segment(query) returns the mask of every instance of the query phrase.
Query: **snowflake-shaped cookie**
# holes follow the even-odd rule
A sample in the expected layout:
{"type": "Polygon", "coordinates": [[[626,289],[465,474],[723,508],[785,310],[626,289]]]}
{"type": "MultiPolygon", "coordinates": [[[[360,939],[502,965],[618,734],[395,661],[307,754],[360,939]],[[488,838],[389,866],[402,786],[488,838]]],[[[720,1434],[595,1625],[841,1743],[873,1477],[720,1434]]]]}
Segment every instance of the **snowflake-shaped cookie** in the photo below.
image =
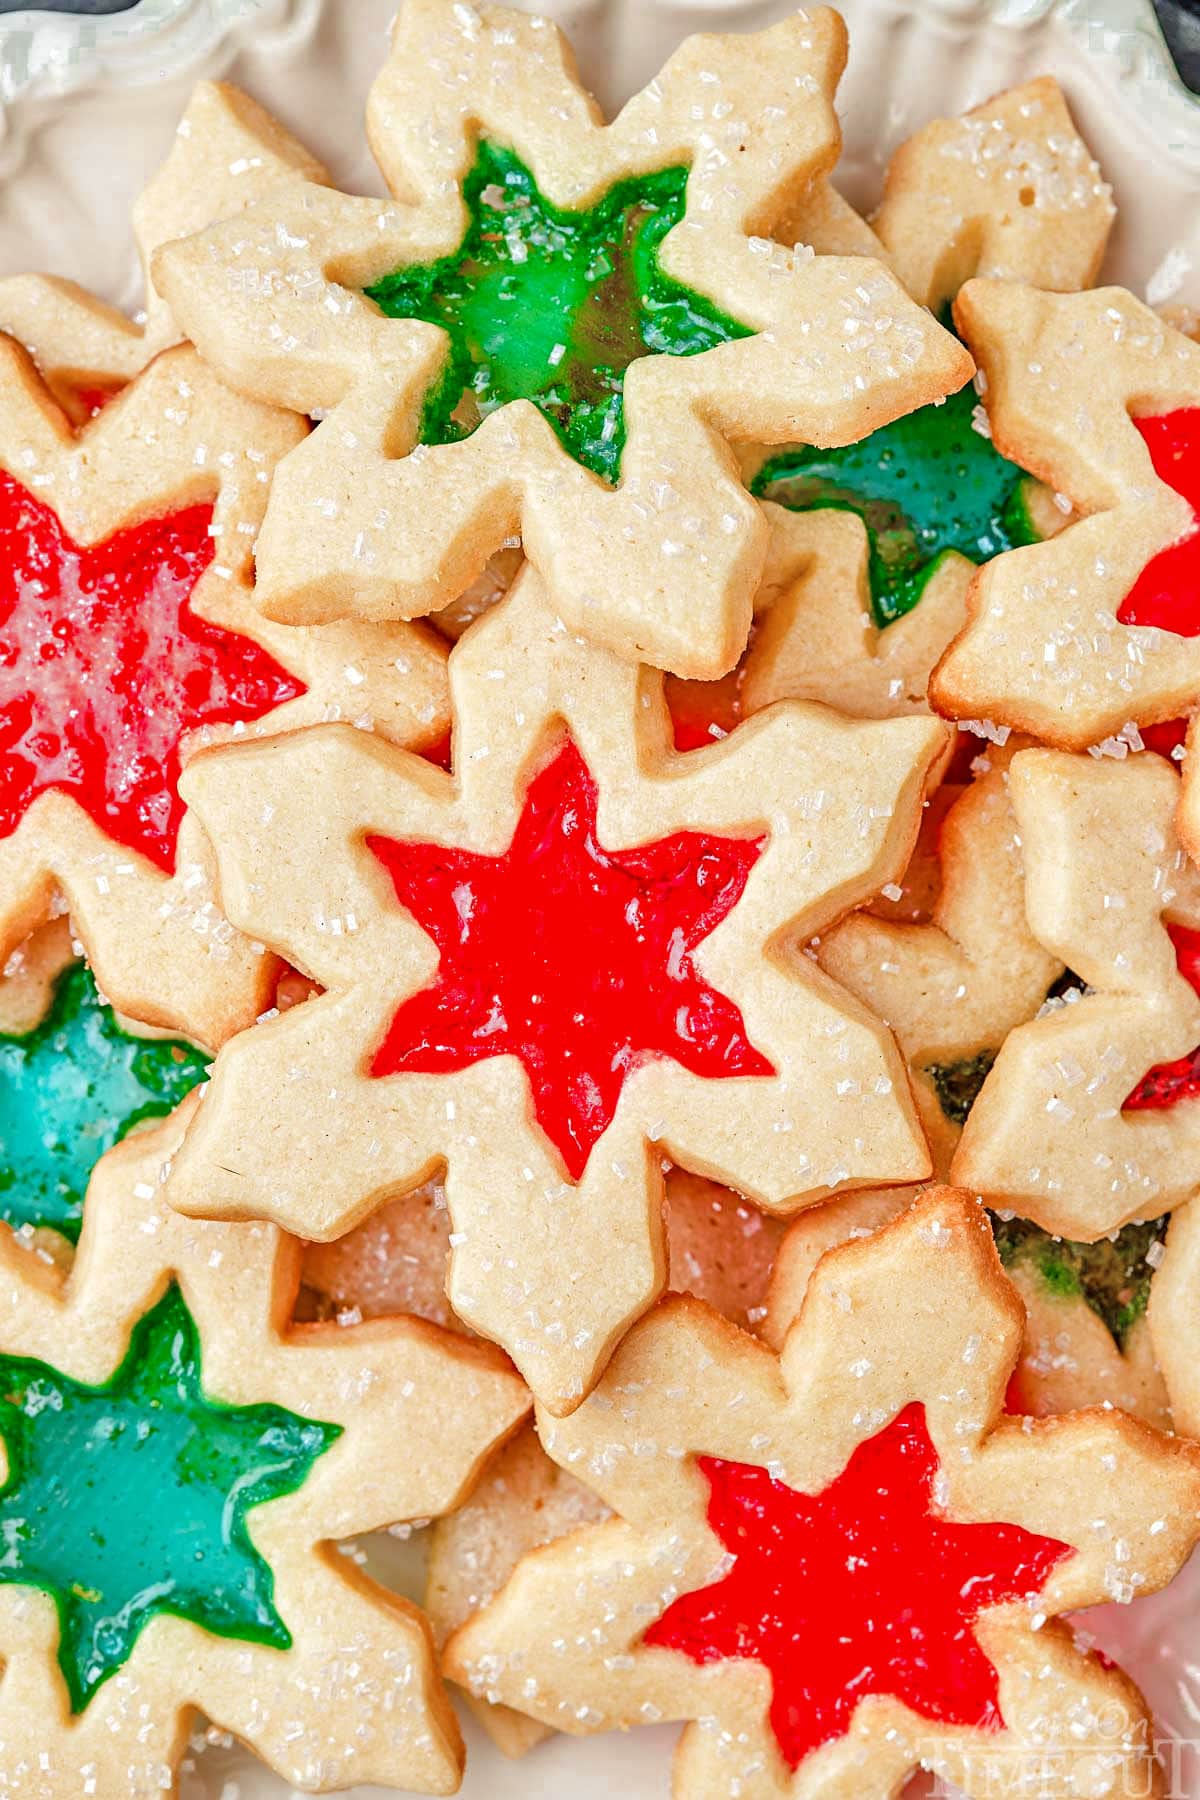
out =
{"type": "MultiPolygon", "coordinates": [[[[548,1459],[531,1426],[495,1455],[464,1506],[436,1522],[431,1530],[425,1606],[439,1643],[497,1593],[525,1551],[555,1539],[607,1510],[594,1494],[548,1459]]],[[[783,1222],[762,1214],[737,1195],[679,1169],[668,1172],[666,1190],[670,1290],[697,1295],[734,1323],[750,1326],[764,1314],[763,1304],[775,1252],[784,1233],[783,1222]]],[[[514,1710],[468,1694],[467,1700],[483,1727],[508,1756],[519,1756],[550,1734],[548,1727],[514,1710]]]]}
{"type": "Polygon", "coordinates": [[[528,566],[507,598],[459,641],[450,662],[455,715],[454,778],[365,734],[332,727],[195,758],[183,789],[217,845],[222,900],[232,916],[329,991],[227,1046],[177,1170],[175,1204],[228,1217],[267,1216],[309,1238],[333,1238],[444,1159],[455,1252],[449,1290],[457,1313],[505,1345],[549,1405],[576,1404],[620,1333],[663,1284],[658,1206],[663,1156],[742,1190],[768,1210],[792,1211],[840,1185],[920,1178],[929,1166],[898,1056],[886,1030],[784,945],[812,934],[902,869],[916,833],[924,781],[943,744],[943,728],[929,718],[857,723],[796,702],[768,710],[723,742],[682,757],[672,750],[661,679],[571,636],[528,566]]]}
{"type": "Polygon", "coordinates": [[[1025,885],[1017,822],[1008,798],[1006,771],[994,767],[964,788],[942,817],[936,834],[940,887],[928,922],[895,921],[864,911],[853,914],[822,937],[816,953],[823,968],[881,1016],[895,1032],[917,1086],[931,1102],[922,1114],[940,1109],[949,1125],[961,1125],[969,1099],[972,1064],[979,1067],[979,1079],[1013,1027],[1033,1017],[1064,966],[1030,929],[1025,910],[1025,885]]]}
{"type": "Polygon", "coordinates": [[[667,1300],[629,1334],[593,1396],[567,1421],[538,1414],[544,1444],[554,1459],[617,1514],[526,1557],[498,1597],[449,1641],[443,1664],[454,1678],[575,1733],[666,1719],[691,1720],[676,1757],[676,1795],[886,1799],[922,1764],[976,1797],[1052,1773],[1062,1790],[1097,1799],[1149,1775],[1149,1716],[1125,1678],[1078,1648],[1059,1615],[1105,1598],[1123,1600],[1166,1583],[1186,1557],[1200,1529],[1200,1468],[1195,1451],[1114,1413],[1084,1412],[1045,1422],[1001,1417],[1002,1398],[1021,1340],[1021,1304],[1000,1271],[983,1210],[965,1195],[936,1189],[893,1225],[825,1257],[778,1357],[691,1299],[667,1300]]]}
{"type": "Polygon", "coordinates": [[[1079,133],[1056,79],[1043,76],[1001,92],[962,115],[932,120],[898,146],[889,162],[880,201],[868,224],[825,176],[813,181],[791,210],[780,241],[809,244],[819,253],[876,257],[892,265],[913,297],[937,313],[968,277],[979,274],[1065,291],[1090,286],[1098,270],[1115,215],[1110,189],[1079,133]]]}
{"type": "Polygon", "coordinates": [[[1040,945],[1073,973],[1078,985],[1048,1003],[1041,1016],[1011,1030],[970,1112],[951,1168],[955,1181],[1063,1236],[1090,1242],[1133,1219],[1153,1219],[1192,1194],[1200,1146],[1200,877],[1179,845],[1173,823],[1180,783],[1169,761],[1144,754],[1122,761],[1027,749],[1013,757],[1008,778],[1024,862],[1026,916],[1040,945]]]}
{"type": "Polygon", "coordinates": [[[1006,282],[970,281],[955,302],[955,318],[980,362],[992,435],[1001,449],[1059,493],[1082,517],[1047,542],[1011,550],[979,570],[969,596],[967,625],[934,672],[930,690],[935,706],[949,716],[988,719],[1026,731],[1066,749],[1096,744],[1133,722],[1139,726],[1172,719],[1194,707],[1200,688],[1200,530],[1200,347],[1122,289],[1109,288],[1065,297],[1006,282]]]}
{"type": "Polygon", "coordinates": [[[70,1273],[33,1261],[0,1232],[0,1438],[4,1449],[0,1510],[7,1550],[0,1576],[0,1786],[15,1800],[77,1800],[80,1794],[149,1796],[172,1791],[194,1708],[241,1739],[290,1783],[322,1790],[362,1782],[448,1793],[459,1785],[462,1743],[436,1674],[429,1627],[415,1607],[374,1586],[329,1549],[339,1540],[444,1510],[458,1503],[487,1452],[519,1424],[528,1396],[497,1352],[401,1317],[361,1328],[291,1325],[301,1247],[270,1226],[201,1224],[176,1217],[162,1203],[162,1166],[180,1140],[179,1116],[109,1151],[93,1177],[78,1256],[70,1273]]]}
{"type": "Polygon", "coordinates": [[[135,322],[73,281],[33,273],[0,278],[0,329],[17,338],[33,354],[51,390],[75,423],[81,423],[160,352],[178,342],[181,335],[152,277],[150,264],[157,247],[232,215],[289,181],[321,182],[329,179],[321,164],[250,97],[228,83],[198,82],[179,124],[171,154],[134,204],[132,216],[134,238],[145,277],[145,313],[135,322]]]}
{"type": "Polygon", "coordinates": [[[886,254],[912,296],[937,312],[970,275],[1027,282],[1039,288],[1066,292],[1090,287],[1098,271],[1115,215],[1111,189],[1079,134],[1057,80],[1044,75],[998,95],[961,116],[931,121],[900,146],[889,163],[883,197],[872,222],[886,254]]]}
{"type": "MultiPolygon", "coordinates": [[[[1162,1257],[1163,1221],[1129,1227],[1090,1246],[1054,1237],[1022,1219],[993,1216],[992,1226],[1001,1260],[1026,1309],[1020,1358],[1007,1387],[1006,1410],[1041,1418],[1099,1404],[1119,1408],[1159,1427],[1170,1428],[1171,1413],[1147,1318],[1162,1257]]],[[[920,1189],[861,1190],[812,1209],[788,1225],[772,1270],[760,1335],[778,1351],[799,1312],[810,1280],[823,1254],[836,1246],[868,1235],[900,1216],[912,1204],[920,1189]]]]}
{"type": "Polygon", "coordinates": [[[126,1014],[212,1045],[253,1021],[272,992],[273,960],[228,927],[212,897],[208,852],[177,795],[178,770],[192,748],[227,735],[270,733],[333,717],[373,725],[402,743],[431,743],[447,722],[443,650],[412,627],[344,625],[296,629],[267,624],[253,603],[251,561],[272,468],[305,433],[302,422],[226,389],[187,346],[165,351],[82,428],[73,430],[22,348],[0,337],[0,530],[6,573],[0,592],[0,960],[64,902],[105,994],[126,1014]]]}
{"type": "Polygon", "coordinates": [[[512,11],[422,0],[403,9],[369,106],[369,136],[395,202],[348,198],[318,185],[291,185],[236,218],[158,252],[154,276],[177,318],[213,364],[249,391],[305,411],[336,409],[276,480],[259,552],[260,602],[278,620],[409,617],[445,606],[475,577],[489,553],[518,533],[568,623],[624,654],[700,678],[728,670],[744,647],[767,530],[734,470],[726,442],[846,442],[966,381],[971,360],[880,264],[786,247],[770,235],[838,153],[832,95],[846,54],[844,25],[827,9],[799,14],[760,34],[690,38],[609,126],[577,81],[569,49],[552,23],[512,11]]]}

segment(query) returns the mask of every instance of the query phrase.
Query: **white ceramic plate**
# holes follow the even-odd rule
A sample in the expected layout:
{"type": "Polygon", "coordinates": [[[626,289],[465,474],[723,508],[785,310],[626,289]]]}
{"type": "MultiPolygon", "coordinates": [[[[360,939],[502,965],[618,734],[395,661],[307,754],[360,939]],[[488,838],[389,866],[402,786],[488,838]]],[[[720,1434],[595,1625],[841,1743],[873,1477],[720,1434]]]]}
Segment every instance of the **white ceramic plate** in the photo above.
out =
{"type": "MultiPolygon", "coordinates": [[[[30,12],[0,18],[0,275],[36,268],[75,278],[130,310],[141,300],[128,223],[131,201],[165,155],[191,85],[199,75],[222,75],[243,84],[309,142],[347,188],[381,191],[360,130],[364,99],[396,0],[141,0],[130,12],[94,21],[30,12]]],[[[929,117],[961,110],[1036,72],[1057,74],[1122,206],[1106,273],[1156,302],[1185,300],[1200,307],[1200,109],[1176,78],[1146,0],[845,0],[852,56],[840,99],[847,144],[838,182],[857,205],[869,210],[878,192],[882,167],[895,144],[929,117]]],[[[1200,1722],[1200,1562],[1165,1594],[1125,1609],[1103,1608],[1085,1622],[1142,1684],[1165,1731],[1178,1742],[1168,1773],[1171,1800],[1200,1800],[1200,1722]]],[[[540,8],[561,18],[575,38],[585,76],[610,107],[650,78],[679,38],[696,29],[754,28],[791,10],[786,0],[546,0],[540,8]]],[[[610,1800],[617,1793],[639,1800],[668,1795],[673,1728],[551,1743],[518,1764],[505,1762],[468,1718],[469,1765],[464,1800],[610,1800]]],[[[291,1791],[235,1747],[207,1746],[183,1777],[182,1800],[288,1800],[291,1791]]],[[[419,1544],[398,1559],[397,1584],[420,1593],[419,1544]]],[[[383,1794],[362,1787],[358,1800],[383,1794]]]]}

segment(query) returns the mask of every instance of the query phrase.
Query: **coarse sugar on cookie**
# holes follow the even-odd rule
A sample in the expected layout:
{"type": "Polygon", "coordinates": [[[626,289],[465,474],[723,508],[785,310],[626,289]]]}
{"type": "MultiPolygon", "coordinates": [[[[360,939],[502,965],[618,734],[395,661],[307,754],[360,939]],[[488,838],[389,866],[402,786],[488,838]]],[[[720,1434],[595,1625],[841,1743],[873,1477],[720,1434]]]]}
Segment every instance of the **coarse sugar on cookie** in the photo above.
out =
{"type": "Polygon", "coordinates": [[[232,916],[328,991],[229,1044],[177,1166],[171,1200],[187,1211],[271,1218],[308,1238],[333,1239],[444,1160],[454,1240],[449,1292],[456,1312],[505,1346],[548,1405],[577,1405],[623,1329],[660,1291],[666,1271],[658,1216],[664,1155],[783,1214],[843,1186],[920,1179],[930,1166],[898,1052],[884,1027],[784,943],[801,942],[902,871],[918,829],[924,785],[943,748],[944,727],[929,718],[858,722],[795,701],[767,710],[722,742],[682,755],[674,751],[660,677],[572,636],[555,614],[536,571],[528,565],[507,597],[461,639],[449,660],[455,713],[452,776],[363,733],[328,727],[194,758],[183,789],[217,846],[222,900],[232,916]]]}
{"type": "Polygon", "coordinates": [[[448,724],[444,649],[415,628],[343,624],[297,630],[268,623],[253,603],[252,554],[272,468],[304,435],[304,422],[228,390],[186,345],[163,352],[90,422],[73,430],[24,350],[0,336],[0,533],[7,568],[0,595],[0,955],[5,961],[64,904],[101,988],[122,1013],[213,1047],[269,1005],[276,961],[229,926],[212,893],[210,851],[178,796],[179,769],[196,746],[341,717],[415,745],[434,741],[448,724]]]}
{"type": "Polygon", "coordinates": [[[891,157],[881,202],[871,224],[910,294],[937,312],[970,276],[1026,282],[1042,289],[1069,292],[1093,285],[1116,213],[1111,189],[1077,129],[1059,84],[1052,76],[1041,76],[998,95],[958,117],[936,119],[908,138],[891,157]]]}
{"type": "Polygon", "coordinates": [[[951,1148],[981,1082],[1010,1030],[1035,1016],[1065,966],[1031,929],[1025,911],[1025,878],[1018,825],[1007,791],[1008,775],[1002,767],[993,767],[960,791],[940,818],[936,830],[939,885],[928,921],[894,920],[860,909],[821,936],[816,952],[820,966],[876,1012],[897,1035],[926,1119],[941,1113],[940,1129],[926,1134],[951,1148]]]}
{"type": "MultiPolygon", "coordinates": [[[[1006,1411],[1041,1418],[1093,1406],[1116,1407],[1160,1428],[1170,1429],[1172,1420],[1166,1385],[1157,1361],[1147,1315],[1164,1249],[1166,1219],[1131,1225],[1091,1246],[1056,1238],[1024,1219],[993,1213],[990,1220],[1001,1261],[1026,1310],[1021,1352],[1006,1391],[1006,1411]]],[[[861,1190],[812,1209],[788,1225],[771,1274],[761,1335],[776,1350],[781,1348],[822,1256],[837,1245],[867,1236],[903,1214],[923,1192],[922,1188],[861,1190]]]]}
{"type": "Polygon", "coordinates": [[[527,1393],[498,1352],[400,1317],[361,1328],[291,1325],[301,1247],[270,1226],[201,1224],[174,1216],[162,1202],[162,1169],[180,1140],[178,1115],[117,1146],[99,1162],[89,1190],[79,1253],[70,1273],[31,1260],[0,1232],[0,1360],[5,1481],[0,1497],[8,1547],[0,1574],[0,1783],[13,1800],[75,1800],[85,1792],[149,1798],[174,1789],[193,1708],[243,1741],[288,1783],[327,1790],[361,1781],[446,1794],[459,1786],[462,1740],[436,1670],[429,1625],[416,1607],[366,1582],[329,1544],[457,1505],[487,1453],[521,1423],[527,1393]]]}
{"type": "Polygon", "coordinates": [[[567,1420],[537,1414],[544,1445],[561,1468],[596,1494],[615,1515],[525,1556],[502,1591],[448,1642],[443,1665],[454,1679],[575,1734],[675,1719],[688,1722],[676,1755],[674,1794],[759,1800],[804,1793],[886,1800],[922,1765],[977,1799],[1051,1768],[1072,1793],[1100,1800],[1119,1782],[1153,1782],[1149,1714],[1132,1684],[1108,1662],[1081,1650],[1061,1615],[1105,1599],[1126,1602],[1169,1581],[1200,1532],[1200,1466],[1195,1449],[1113,1411],[1083,1411],[1044,1421],[1002,1415],[1002,1399],[1021,1344],[1022,1304],[1001,1271],[983,1208],[966,1194],[935,1188],[894,1224],[825,1256],[778,1356],[692,1299],[668,1299],[631,1330],[592,1396],[567,1420]]]}
{"type": "Polygon", "coordinates": [[[1173,825],[1180,784],[1170,762],[1149,754],[1118,761],[1026,748],[1010,764],[1007,781],[1020,835],[1027,919],[1037,940],[1069,969],[1074,980],[1050,999],[1039,1016],[1010,1031],[968,1114],[952,1166],[953,1179],[1056,1234],[1084,1242],[1098,1239],[1132,1220],[1155,1219],[1195,1191],[1200,1126],[1200,877],[1180,845],[1173,825]]]}
{"type": "Polygon", "coordinates": [[[168,157],[135,202],[132,213],[133,234],[145,279],[144,312],[134,321],[70,279],[32,273],[0,277],[0,329],[20,341],[34,358],[56,398],[77,426],[97,411],[162,350],[180,341],[181,334],[154,283],[149,264],[159,245],[197,231],[217,219],[226,218],[290,180],[316,182],[329,180],[321,164],[256,102],[231,84],[202,80],[193,90],[168,157]]]}
{"type": "Polygon", "coordinates": [[[1050,541],[1015,548],[979,569],[968,594],[968,622],[935,669],[929,692],[937,709],[950,717],[982,719],[1027,732],[1061,748],[1083,750],[1127,729],[1167,722],[1193,710],[1200,690],[1200,607],[1197,602],[1197,509],[1200,505],[1200,347],[1122,289],[1106,288],[1080,295],[1050,295],[1016,283],[978,280],[966,283],[955,303],[955,316],[986,378],[983,398],[995,444],[1055,491],[1076,516],[1050,541]]]}
{"type": "Polygon", "coordinates": [[[402,10],[368,109],[369,136],[394,200],[353,199],[316,184],[288,186],[236,218],[158,251],[154,278],[189,335],[228,378],[257,395],[301,410],[331,413],[276,479],[259,551],[260,604],[280,621],[417,616],[454,600],[504,540],[518,533],[568,623],[621,654],[695,677],[713,678],[732,666],[744,645],[767,532],[726,447],[739,442],[846,442],[963,384],[972,359],[879,262],[781,245],[771,231],[835,160],[840,139],[831,100],[846,54],[843,22],[827,8],[798,13],[760,34],[692,37],[608,126],[578,82],[570,49],[551,22],[508,10],[415,0],[402,10]]]}

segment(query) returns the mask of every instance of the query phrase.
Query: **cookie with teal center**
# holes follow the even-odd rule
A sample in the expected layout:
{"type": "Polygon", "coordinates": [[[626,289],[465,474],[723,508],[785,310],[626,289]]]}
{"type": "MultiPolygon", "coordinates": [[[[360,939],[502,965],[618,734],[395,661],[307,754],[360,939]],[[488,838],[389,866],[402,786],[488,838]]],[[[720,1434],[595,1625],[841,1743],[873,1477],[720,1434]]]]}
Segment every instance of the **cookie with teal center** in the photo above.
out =
{"type": "Polygon", "coordinates": [[[199,1332],[176,1286],[134,1328],[125,1358],[108,1383],[87,1387],[43,1361],[0,1356],[0,1432],[9,1468],[0,1496],[0,1583],[41,1589],[53,1598],[60,1623],[58,1660],[75,1713],[83,1710],[101,1684],[126,1663],[142,1630],[158,1613],[173,1613],[220,1635],[288,1649],[292,1638],[274,1603],[272,1571],[253,1544],[247,1518],[252,1508],[301,1488],[314,1463],[340,1435],[342,1428],[302,1418],[275,1404],[227,1407],[204,1392],[199,1332]]]}
{"type": "Polygon", "coordinates": [[[98,991],[89,967],[80,962],[69,966],[57,979],[50,1009],[39,1025],[25,1035],[0,1037],[0,1219],[14,1227],[52,1228],[71,1240],[78,1238],[88,1178],[100,1156],[141,1122],[168,1114],[204,1076],[210,1060],[192,1045],[173,1039],[139,1037],[124,1029],[98,991]]]}
{"type": "Polygon", "coordinates": [[[688,170],[672,168],[618,182],[588,210],[570,211],[553,206],[541,192],[531,172],[513,152],[483,140],[462,191],[469,223],[458,249],[433,263],[404,267],[370,285],[366,293],[389,317],[420,319],[444,328],[450,351],[441,383],[424,403],[421,441],[437,445],[462,439],[486,414],[515,399],[529,399],[547,419],[572,457],[611,483],[618,478],[626,433],[623,392],[625,370],[646,355],[690,356],[750,333],[705,298],[665,274],[658,256],[663,239],[684,216],[688,170]]]}
{"type": "Polygon", "coordinates": [[[832,450],[800,445],[767,459],[755,479],[752,492],[796,512],[831,507],[858,513],[868,531],[870,588],[876,623],[882,628],[912,610],[948,551],[955,551],[980,564],[1013,547],[1039,541],[1026,501],[1027,473],[999,453],[990,438],[975,428],[976,391],[969,385],[943,401],[898,418],[858,442],[832,450]]]}

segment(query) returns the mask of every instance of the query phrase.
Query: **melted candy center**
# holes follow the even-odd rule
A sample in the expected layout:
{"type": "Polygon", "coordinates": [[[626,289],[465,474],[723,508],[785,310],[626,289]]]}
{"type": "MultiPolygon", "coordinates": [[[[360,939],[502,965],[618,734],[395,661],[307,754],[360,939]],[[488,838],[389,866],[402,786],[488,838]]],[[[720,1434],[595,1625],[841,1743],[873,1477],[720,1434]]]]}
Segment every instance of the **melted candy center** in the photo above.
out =
{"type": "Polygon", "coordinates": [[[366,291],[388,316],[421,319],[442,327],[450,339],[444,378],[426,405],[421,440],[437,444],[463,437],[488,413],[515,399],[532,400],[576,459],[610,482],[617,480],[625,438],[623,378],[630,363],[648,354],[692,355],[748,333],[707,300],[669,277],[660,266],[660,245],[685,212],[687,169],[675,168],[618,183],[589,210],[563,211],[545,200],[527,167],[511,152],[484,141],[463,188],[469,223],[458,251],[431,264],[399,269],[366,291]]]}
{"type": "Polygon", "coordinates": [[[869,1695],[891,1696],[933,1722],[1002,1730],[997,1674],[974,1636],[975,1621],[991,1605],[1036,1597],[1057,1564],[1072,1554],[1071,1546],[1006,1523],[961,1523],[942,1517],[935,1508],[934,1486],[939,1464],[921,1405],[915,1403],[853,1453],[843,1472],[819,1495],[800,1494],[759,1467],[707,1457],[699,1462],[709,1485],[708,1523],[734,1559],[730,1570],[717,1584],[680,1596],[645,1634],[644,1644],[677,1650],[702,1666],[728,1658],[750,1658],[767,1667],[772,1679],[770,1722],[783,1757],[794,1771],[811,1752],[848,1732],[857,1704],[869,1695]]]}
{"type": "Polygon", "coordinates": [[[611,1121],[627,1076],[646,1060],[668,1058],[704,1078],[771,1075],[773,1066],[749,1042],[738,1006],[707,984],[692,962],[695,949],[737,904],[763,843],[686,831],[634,849],[609,851],[596,838],[597,784],[570,742],[530,784],[511,847],[499,856],[377,837],[369,845],[392,877],[399,900],[438,946],[440,961],[434,984],[402,1003],[370,1068],[373,1075],[450,1072],[498,1055],[518,1056],[529,1079],[536,1119],[577,1182],[597,1140],[611,1121]]]}
{"type": "Polygon", "coordinates": [[[1005,550],[1037,539],[1022,500],[1023,470],[1000,455],[989,438],[974,429],[975,389],[969,384],[964,390],[898,419],[856,443],[828,450],[803,445],[773,457],[763,466],[752,487],[755,494],[796,511],[830,507],[856,512],[867,526],[870,549],[870,586],[877,624],[885,626],[915,607],[945,551],[953,549],[981,564],[1005,550]]]}
{"type": "Polygon", "coordinates": [[[201,504],[118,532],[98,546],[82,547],[70,541],[53,511],[8,476],[0,473],[0,837],[11,835],[36,797],[54,788],[71,794],[111,839],[145,855],[164,871],[172,868],[182,805],[177,794],[181,739],[201,726],[253,721],[303,692],[303,687],[250,639],[202,620],[189,609],[193,590],[212,560],[211,507],[201,504]]]}
{"type": "Polygon", "coordinates": [[[171,1289],[134,1330],[126,1358],[107,1385],[89,1388],[41,1361],[0,1356],[0,1431],[9,1465],[8,1481],[0,1491],[0,1582],[40,1589],[53,1597],[60,1621],[59,1661],[75,1713],[81,1711],[99,1686],[127,1661],[144,1626],[158,1613],[173,1613],[217,1634],[287,1648],[292,1640],[274,1605],[272,1572],[251,1541],[246,1521],[250,1508],[298,1489],[341,1428],[305,1420],[273,1404],[233,1407],[209,1399],[202,1390],[199,1333],[177,1289],[171,1289]]]}
{"type": "Polygon", "coordinates": [[[88,967],[79,963],[59,977],[48,1016],[28,1035],[0,1038],[0,1218],[12,1226],[52,1227],[73,1240],[78,1237],[88,1179],[99,1157],[139,1122],[169,1114],[204,1074],[209,1059],[191,1045],[173,1040],[140,1038],[124,1031],[99,995],[88,967]]]}
{"type": "Polygon", "coordinates": [[[1156,475],[1185,498],[1194,511],[1191,526],[1179,540],[1150,559],[1116,613],[1122,624],[1152,626],[1186,637],[1200,636],[1200,408],[1190,407],[1159,415],[1138,417],[1132,420],[1145,441],[1156,475]]]}

